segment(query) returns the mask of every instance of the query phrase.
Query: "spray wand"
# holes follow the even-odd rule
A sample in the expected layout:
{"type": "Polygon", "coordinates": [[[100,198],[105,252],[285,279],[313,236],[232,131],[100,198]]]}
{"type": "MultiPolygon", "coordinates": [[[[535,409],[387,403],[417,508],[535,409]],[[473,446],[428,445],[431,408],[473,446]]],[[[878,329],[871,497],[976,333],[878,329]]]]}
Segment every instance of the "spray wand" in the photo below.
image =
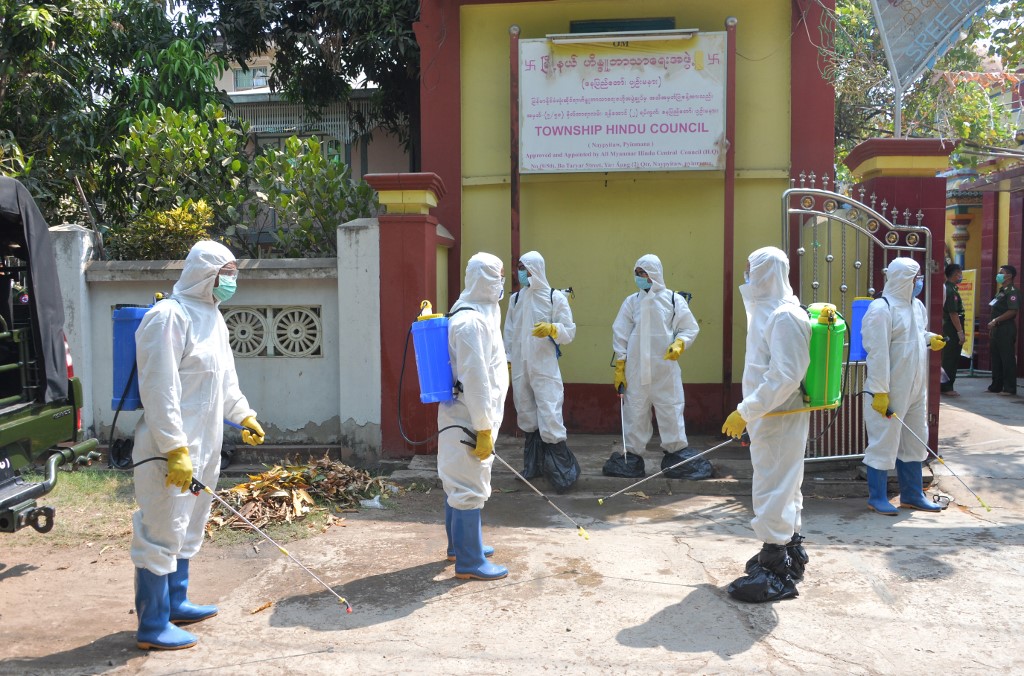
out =
{"type": "Polygon", "coordinates": [[[197,479],[193,478],[190,485],[189,489],[192,494],[198,496],[200,491],[206,492],[256,532],[277,547],[280,552],[287,556],[339,600],[347,609],[347,613],[352,613],[352,606],[348,601],[337,593],[319,577],[310,570],[291,554],[286,549],[248,519],[212,490],[197,479]]]}
{"type": "MultiPolygon", "coordinates": [[[[691,456],[657,472],[657,473],[644,478],[616,492],[598,500],[599,505],[603,505],[605,500],[610,499],[664,473],[681,466],[712,452],[732,443],[735,439],[730,439],[722,443],[706,450],[691,456]]],[[[750,439],[744,432],[744,439],[750,439]]]]}
{"type": "MultiPolygon", "coordinates": [[[[989,513],[992,509],[970,488],[958,474],[951,469],[941,456],[931,449],[925,441],[898,416],[893,412],[891,408],[887,408],[886,413],[886,417],[895,419],[916,439],[921,443],[923,447],[949,471],[951,475],[957,479],[978,501],[989,513]]],[[[865,390],[866,393],[874,395],[875,394],[865,390]]]]}
{"type": "MultiPolygon", "coordinates": [[[[555,504],[544,494],[540,491],[529,481],[521,474],[495,452],[492,451],[492,455],[510,470],[514,475],[528,486],[564,517],[576,526],[578,535],[589,541],[589,535],[585,529],[555,504]]],[[[462,440],[463,444],[472,448],[476,447],[475,442],[471,442],[467,440],[462,440]]],[[[468,428],[462,427],[461,429],[467,434],[471,436],[475,436],[468,428]]]]}

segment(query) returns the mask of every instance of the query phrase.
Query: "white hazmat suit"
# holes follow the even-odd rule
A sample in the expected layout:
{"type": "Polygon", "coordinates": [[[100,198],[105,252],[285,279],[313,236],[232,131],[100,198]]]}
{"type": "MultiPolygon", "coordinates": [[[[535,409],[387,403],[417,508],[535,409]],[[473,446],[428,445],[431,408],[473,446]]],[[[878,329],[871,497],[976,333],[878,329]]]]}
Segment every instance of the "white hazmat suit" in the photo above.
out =
{"type": "MultiPolygon", "coordinates": [[[[503,293],[502,263],[496,256],[479,252],[469,259],[465,275],[465,289],[451,309],[448,332],[448,343],[453,372],[453,382],[461,383],[461,390],[453,401],[440,403],[438,413],[438,429],[460,425],[473,432],[490,429],[495,442],[503,417],[505,399],[509,383],[501,332],[499,301],[503,293]]],[[[438,471],[447,495],[447,502],[454,510],[480,510],[490,495],[490,479],[493,455],[482,461],[473,455],[473,447],[462,444],[462,440],[473,441],[462,429],[443,430],[439,435],[438,456],[438,471]]]]}
{"type": "MultiPolygon", "coordinates": [[[[133,458],[136,463],[186,446],[193,466],[193,476],[209,487],[215,487],[219,474],[224,420],[239,421],[256,414],[240,391],[225,323],[212,294],[220,268],[236,259],[225,246],[208,240],[194,246],[186,259],[180,279],[173,288],[173,298],[158,302],[144,317],[136,333],[139,390],[145,411],[136,428],[133,458]]],[[[177,559],[191,559],[200,549],[212,499],[205,491],[195,496],[174,486],[166,487],[167,463],[148,462],[135,468],[135,495],[140,509],[133,515],[134,530],[130,553],[135,566],[160,576],[175,572],[177,559]]]]}
{"type": "Polygon", "coordinates": [[[623,406],[624,430],[626,448],[630,453],[641,454],[653,434],[651,411],[652,405],[657,417],[662,448],[669,454],[688,447],[684,418],[685,399],[679,363],[664,358],[667,349],[677,339],[681,339],[686,349],[691,347],[699,332],[699,326],[684,297],[665,287],[662,264],[657,256],[649,254],[641,257],[634,266],[645,271],[651,282],[651,289],[632,294],[624,300],[613,324],[613,351],[615,361],[625,360],[626,383],[623,406]]]}
{"type": "Polygon", "coordinates": [[[558,362],[556,345],[566,345],[574,339],[576,328],[567,298],[561,291],[552,289],[547,281],[544,258],[537,252],[532,251],[521,255],[520,261],[530,274],[529,285],[511,296],[504,326],[504,340],[507,361],[512,365],[513,395],[520,429],[528,433],[538,431],[544,443],[554,444],[567,439],[562,413],[564,390],[558,362]],[[537,337],[533,335],[534,325],[539,322],[551,323],[557,331],[557,336],[537,337]]]}
{"type": "MultiPolygon", "coordinates": [[[[923,303],[914,297],[914,282],[920,270],[919,263],[909,258],[896,258],[888,265],[882,297],[871,302],[862,320],[862,338],[866,356],[867,375],[864,390],[874,393],[888,393],[890,409],[923,440],[928,437],[927,408],[929,341],[936,334],[928,332],[928,315],[923,303]]],[[[868,438],[864,463],[876,470],[892,470],[897,459],[907,462],[922,462],[928,455],[926,447],[896,420],[888,419],[870,408],[871,396],[866,394],[863,402],[864,420],[868,438]]]]}
{"type": "Polygon", "coordinates": [[[789,283],[789,263],[785,253],[774,247],[764,247],[753,252],[748,258],[750,268],[749,282],[740,286],[748,321],[742,388],[743,398],[736,409],[747,423],[753,472],[752,497],[754,516],[752,526],[755,533],[765,544],[786,545],[801,528],[802,495],[801,491],[804,469],[804,455],[809,427],[809,412],[767,417],[768,413],[804,408],[801,386],[810,362],[809,349],[811,330],[806,310],[802,308],[789,283]]]}

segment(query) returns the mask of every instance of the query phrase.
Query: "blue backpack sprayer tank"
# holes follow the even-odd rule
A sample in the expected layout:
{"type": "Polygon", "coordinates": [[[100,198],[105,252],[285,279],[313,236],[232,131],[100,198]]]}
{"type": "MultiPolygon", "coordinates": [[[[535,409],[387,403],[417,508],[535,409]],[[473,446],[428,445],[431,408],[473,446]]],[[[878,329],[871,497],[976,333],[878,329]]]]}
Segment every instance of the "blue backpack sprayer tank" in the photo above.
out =
{"type": "Polygon", "coordinates": [[[453,381],[451,364],[448,346],[448,333],[449,317],[443,314],[432,313],[432,304],[425,299],[421,304],[421,311],[411,328],[414,346],[414,351],[420,386],[420,398],[422,403],[435,403],[453,400],[453,381]]]}

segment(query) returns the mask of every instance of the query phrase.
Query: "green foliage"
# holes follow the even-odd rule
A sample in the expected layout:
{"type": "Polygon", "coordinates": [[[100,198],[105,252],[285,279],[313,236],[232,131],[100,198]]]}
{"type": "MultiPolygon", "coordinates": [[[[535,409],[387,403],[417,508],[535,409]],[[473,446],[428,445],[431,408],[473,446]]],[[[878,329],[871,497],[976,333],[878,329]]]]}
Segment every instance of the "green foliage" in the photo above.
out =
{"type": "Polygon", "coordinates": [[[127,227],[109,231],[105,243],[112,258],[123,260],[175,260],[184,259],[193,245],[198,241],[210,238],[209,232],[213,222],[213,211],[205,202],[186,200],[181,206],[167,211],[145,213],[127,227]]]}
{"type": "Polygon", "coordinates": [[[253,161],[253,181],[257,201],[249,205],[249,213],[253,218],[262,209],[272,209],[276,224],[276,238],[275,253],[284,257],[335,256],[337,251],[337,226],[352,219],[372,216],[377,210],[376,193],[364,182],[352,182],[349,168],[335,156],[327,156],[320,142],[314,138],[300,139],[294,136],[286,140],[284,150],[269,149],[253,161]]]}
{"type": "MultiPolygon", "coordinates": [[[[881,41],[868,0],[839,0],[834,15],[827,17],[821,28],[824,75],[836,88],[836,165],[841,179],[847,178],[842,160],[855,145],[868,138],[893,135],[895,94],[881,41]]],[[[1002,9],[990,8],[985,18],[972,24],[966,37],[957,44],[903,94],[902,123],[904,135],[955,139],[961,141],[961,151],[951,159],[958,165],[975,163],[978,158],[970,149],[996,145],[1013,146],[1011,120],[999,104],[999,91],[990,91],[975,83],[949,85],[944,79],[932,77],[934,71],[981,72],[984,49],[977,46],[1000,37],[992,32],[1002,9]]],[[[1008,4],[1024,7],[1023,1],[1008,4]]]]}
{"type": "MultiPolygon", "coordinates": [[[[197,110],[220,97],[213,85],[224,61],[206,56],[210,27],[187,16],[167,14],[164,3],[147,0],[55,0],[45,3],[28,0],[0,1],[0,134],[5,135],[5,151],[16,146],[24,156],[23,166],[17,169],[38,200],[45,214],[53,220],[60,202],[80,204],[73,178],[78,177],[102,220],[121,220],[129,208],[123,171],[111,150],[139,111],[152,111],[159,104],[197,110]]],[[[1,162],[0,173],[15,174],[7,162],[1,162]]]]}
{"type": "MultiPolygon", "coordinates": [[[[247,123],[228,120],[223,107],[208,103],[200,113],[177,111],[159,104],[153,113],[141,115],[130,124],[128,135],[116,145],[115,152],[125,168],[126,180],[131,186],[131,205],[136,213],[166,210],[181,205],[185,200],[204,201],[212,209],[215,231],[229,236],[234,235],[239,218],[238,209],[247,197],[248,156],[245,151],[249,133],[247,123]]],[[[130,211],[123,220],[133,220],[130,211]]]]}
{"type": "Polygon", "coordinates": [[[419,0],[380,0],[295,2],[290,0],[267,0],[256,3],[245,0],[185,0],[196,16],[212,16],[223,41],[217,44],[226,57],[243,64],[253,56],[273,52],[276,57],[270,85],[292,100],[303,103],[314,113],[330,103],[348,100],[352,82],[363,80],[376,84],[371,114],[355,119],[365,133],[377,125],[398,136],[409,148],[414,158],[418,158],[419,110],[419,51],[412,25],[419,20],[419,0]]]}

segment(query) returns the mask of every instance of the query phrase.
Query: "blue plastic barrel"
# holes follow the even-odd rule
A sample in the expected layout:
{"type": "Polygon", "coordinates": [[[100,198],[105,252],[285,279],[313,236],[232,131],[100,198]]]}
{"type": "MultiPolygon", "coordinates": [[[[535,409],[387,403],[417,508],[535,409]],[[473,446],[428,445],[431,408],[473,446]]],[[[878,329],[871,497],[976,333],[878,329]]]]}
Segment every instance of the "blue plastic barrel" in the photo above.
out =
{"type": "Polygon", "coordinates": [[[119,405],[121,410],[136,410],[142,408],[137,373],[133,375],[133,371],[136,361],[136,350],[135,333],[149,307],[129,306],[117,306],[113,312],[113,387],[112,410],[117,410],[119,405]],[[131,382],[125,395],[125,388],[130,378],[131,382]],[[124,400],[121,404],[121,398],[124,393],[124,400]]]}
{"type": "Polygon", "coordinates": [[[433,403],[451,401],[453,397],[453,377],[448,347],[448,317],[441,316],[417,321],[412,324],[412,331],[417,369],[420,385],[420,398],[422,403],[433,403]]]}
{"type": "Polygon", "coordinates": [[[873,299],[868,297],[859,297],[852,300],[852,306],[850,330],[850,342],[849,361],[865,361],[866,355],[862,341],[862,324],[863,318],[869,306],[873,299]]]}

